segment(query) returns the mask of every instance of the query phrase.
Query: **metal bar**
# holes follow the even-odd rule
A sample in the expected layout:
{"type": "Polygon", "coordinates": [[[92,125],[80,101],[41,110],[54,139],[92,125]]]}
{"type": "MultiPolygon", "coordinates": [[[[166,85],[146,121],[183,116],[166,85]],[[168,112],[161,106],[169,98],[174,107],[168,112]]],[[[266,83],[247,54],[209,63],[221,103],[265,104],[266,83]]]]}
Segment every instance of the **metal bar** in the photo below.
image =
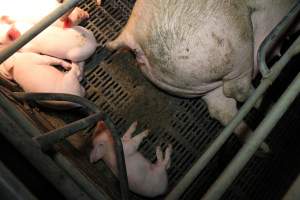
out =
{"type": "Polygon", "coordinates": [[[37,198],[25,187],[23,183],[19,181],[17,177],[8,169],[7,169],[5,165],[0,161],[0,195],[1,199],[22,200],[22,199],[31,200],[37,200],[37,198]]]}
{"type": "Polygon", "coordinates": [[[283,198],[283,200],[299,200],[300,198],[300,173],[289,189],[283,198]]]}
{"type": "Polygon", "coordinates": [[[27,43],[31,40],[42,31],[45,29],[68,11],[75,7],[76,5],[80,0],[67,0],[61,5],[48,15],[46,16],[40,21],[27,31],[19,38],[8,47],[4,49],[0,52],[0,64],[17,51],[21,48],[27,43]]]}
{"type": "Polygon", "coordinates": [[[281,21],[272,31],[264,40],[260,46],[258,52],[258,57],[257,55],[258,61],[258,65],[261,73],[263,77],[267,77],[270,71],[266,63],[266,57],[268,52],[271,48],[275,46],[275,45],[283,35],[290,27],[292,23],[296,20],[300,12],[300,5],[299,1],[297,1],[294,6],[288,14],[288,15],[284,17],[281,21]]]}
{"type": "Polygon", "coordinates": [[[82,97],[74,95],[69,94],[57,93],[33,93],[17,92],[13,92],[12,94],[16,99],[28,101],[67,101],[78,104],[89,109],[88,114],[100,112],[97,106],[86,99],[82,97]]]}
{"type": "MultiPolygon", "coordinates": [[[[117,133],[113,124],[109,117],[103,113],[102,117],[105,123],[111,131],[114,140],[116,145],[115,146],[115,150],[117,158],[117,162],[119,174],[120,185],[122,197],[122,199],[126,200],[129,198],[129,194],[127,174],[124,155],[122,142],[120,137],[117,133]]],[[[45,100],[68,101],[82,105],[86,106],[87,107],[91,110],[95,112],[99,112],[99,111],[98,107],[97,107],[89,101],[81,97],[65,94],[42,93],[29,93],[15,92],[14,91],[13,96],[21,100],[45,100]]],[[[37,136],[41,136],[39,135],[34,135],[37,136]]]]}
{"type": "Polygon", "coordinates": [[[95,185],[94,184],[90,182],[90,180],[81,173],[75,168],[74,167],[70,161],[65,158],[62,154],[58,153],[57,152],[54,156],[53,154],[53,159],[65,172],[71,176],[76,183],[94,199],[97,200],[112,200],[110,196],[107,195],[103,189],[99,187],[95,187],[95,185]]]}
{"type": "Polygon", "coordinates": [[[300,92],[300,72],[297,76],[280,98],[268,114],[260,124],[256,130],[249,138],[231,162],[226,168],[221,175],[211,187],[208,191],[203,198],[203,200],[215,200],[220,199],[227,189],[235,179],[260,146],[260,145],[269,134],[274,127],[281,118],[300,92]]]}
{"type": "Polygon", "coordinates": [[[121,190],[122,198],[123,200],[127,200],[129,199],[128,186],[128,180],[124,156],[123,147],[120,136],[118,135],[116,130],[112,122],[109,118],[105,118],[105,120],[104,121],[107,126],[111,132],[115,142],[115,150],[117,158],[120,158],[118,159],[117,160],[118,174],[120,181],[121,190]],[[124,168],[123,166],[124,164],[124,168]]]}
{"type": "MultiPolygon", "coordinates": [[[[37,145],[32,141],[30,137],[24,134],[24,130],[15,123],[12,119],[7,116],[6,112],[0,111],[0,115],[1,119],[0,121],[1,133],[24,157],[42,174],[52,183],[55,188],[59,191],[68,199],[72,200],[76,199],[80,200],[85,199],[87,200],[90,199],[86,194],[82,192],[78,186],[58,167],[55,164],[49,157],[45,156],[37,145]]],[[[1,94],[0,101],[1,109],[6,105],[1,94]]]]}
{"type": "Polygon", "coordinates": [[[217,152],[230,136],[235,128],[243,119],[249,112],[256,102],[261,96],[270,86],[275,80],[278,76],[282,70],[293,56],[300,52],[300,36],[287,51],[282,57],[273,67],[268,78],[263,78],[259,86],[255,91],[240,109],[238,113],[234,118],[225,128],[199,159],[196,162],[193,166],[181,180],[172,190],[165,199],[170,200],[179,199],[180,197],[189,186],[201,172],[217,152]]]}
{"type": "Polygon", "coordinates": [[[63,139],[72,135],[79,131],[89,127],[97,122],[101,119],[103,119],[103,117],[101,113],[97,113],[87,117],[71,123],[61,128],[51,131],[50,131],[46,134],[34,137],[33,139],[39,143],[43,151],[46,151],[50,149],[52,145],[63,139]]]}

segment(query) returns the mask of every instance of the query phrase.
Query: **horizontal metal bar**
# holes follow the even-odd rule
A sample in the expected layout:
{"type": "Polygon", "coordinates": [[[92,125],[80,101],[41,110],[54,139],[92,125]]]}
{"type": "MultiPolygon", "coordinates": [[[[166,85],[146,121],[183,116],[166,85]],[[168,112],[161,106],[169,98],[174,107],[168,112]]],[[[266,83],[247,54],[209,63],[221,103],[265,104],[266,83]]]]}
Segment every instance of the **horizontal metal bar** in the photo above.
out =
{"type": "Polygon", "coordinates": [[[0,121],[1,133],[21,154],[44,176],[52,183],[55,188],[63,194],[66,198],[71,200],[78,199],[78,200],[85,199],[87,200],[90,199],[85,193],[81,191],[79,187],[59,168],[58,168],[50,158],[43,154],[39,147],[34,143],[30,137],[25,134],[25,130],[18,126],[12,119],[7,116],[6,112],[3,112],[3,108],[5,105],[5,101],[2,95],[0,93],[0,107],[1,105],[0,114],[0,121]]]}
{"type": "Polygon", "coordinates": [[[19,38],[8,47],[4,49],[0,52],[0,64],[17,51],[21,48],[27,43],[31,40],[42,31],[45,29],[68,11],[75,7],[80,0],[67,0],[61,5],[48,15],[45,17],[31,28],[27,31],[19,38]]]}
{"type": "Polygon", "coordinates": [[[17,92],[13,92],[12,94],[16,99],[28,101],[67,101],[78,104],[89,109],[87,112],[90,114],[92,113],[96,113],[100,111],[98,107],[85,98],[78,96],[69,94],[55,93],[33,93],[17,92]]]}
{"type": "Polygon", "coordinates": [[[268,76],[270,71],[266,63],[266,57],[269,50],[275,46],[275,45],[283,35],[290,27],[293,22],[299,17],[300,9],[300,5],[299,1],[297,1],[294,6],[291,10],[271,32],[264,40],[260,46],[258,52],[258,57],[257,55],[259,69],[263,77],[267,77],[268,76]]]}
{"type": "Polygon", "coordinates": [[[269,134],[274,127],[284,114],[289,107],[293,102],[300,92],[300,72],[271,110],[260,124],[254,133],[250,136],[241,149],[234,158],[231,162],[226,168],[221,175],[211,187],[202,199],[203,200],[215,200],[220,199],[227,189],[232,183],[247,163],[255,153],[261,144],[269,134]]]}
{"type": "Polygon", "coordinates": [[[19,200],[25,199],[28,200],[37,200],[37,198],[25,187],[23,183],[19,181],[17,177],[8,169],[7,169],[5,165],[0,161],[0,196],[2,199],[19,200]]]}
{"type": "Polygon", "coordinates": [[[54,130],[42,135],[34,137],[33,139],[39,143],[43,151],[46,151],[50,149],[52,145],[63,139],[72,135],[79,131],[87,128],[92,125],[96,124],[100,119],[103,119],[103,115],[101,113],[97,113],[96,114],[92,114],[92,115],[87,117],[71,123],[61,128],[54,130]]]}
{"type": "Polygon", "coordinates": [[[165,199],[170,200],[179,199],[180,197],[189,186],[201,172],[209,162],[231,135],[235,127],[238,125],[254,106],[257,101],[265,92],[275,80],[278,76],[282,70],[293,56],[300,52],[300,38],[298,38],[282,57],[273,67],[268,77],[263,79],[258,87],[255,91],[243,105],[240,109],[238,113],[234,118],[225,128],[204,153],[196,162],[193,166],[180,181],[172,190],[165,199]]]}

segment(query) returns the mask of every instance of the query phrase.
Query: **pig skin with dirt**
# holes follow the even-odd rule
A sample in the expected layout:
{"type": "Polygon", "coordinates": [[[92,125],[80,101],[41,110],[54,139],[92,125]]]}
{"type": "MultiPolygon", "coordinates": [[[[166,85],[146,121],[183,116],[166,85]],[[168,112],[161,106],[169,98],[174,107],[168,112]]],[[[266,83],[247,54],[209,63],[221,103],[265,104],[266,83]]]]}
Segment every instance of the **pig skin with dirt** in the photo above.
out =
{"type": "MultiPolygon", "coordinates": [[[[257,72],[256,57],[259,46],[272,29],[289,11],[296,0],[206,0],[192,0],[188,1],[168,0],[137,0],[135,4],[131,15],[121,34],[113,41],[107,44],[108,49],[129,48],[135,52],[137,61],[143,74],[152,82],[167,92],[184,97],[195,97],[202,96],[208,107],[210,115],[219,121],[226,126],[238,112],[236,102],[246,100],[253,90],[251,81],[257,72]]],[[[251,131],[243,121],[234,131],[238,135],[242,138],[247,136],[251,131]]]]}
{"type": "MultiPolygon", "coordinates": [[[[127,171],[129,187],[132,191],[138,194],[149,197],[154,197],[162,194],[166,192],[168,183],[168,179],[166,170],[170,167],[171,161],[171,155],[172,149],[171,145],[168,146],[163,157],[163,153],[160,147],[156,147],[156,152],[157,160],[155,164],[150,163],[142,154],[138,152],[138,148],[143,139],[148,135],[149,130],[143,131],[143,132],[132,137],[132,135],[136,129],[137,123],[138,122],[134,122],[129,128],[126,132],[122,138],[122,142],[124,151],[125,162],[127,171]]],[[[105,126],[104,121],[99,121],[97,126],[92,136],[92,144],[93,148],[90,154],[90,161],[95,162],[102,158],[116,176],[118,175],[116,157],[114,147],[114,142],[111,133],[105,126]]]]}

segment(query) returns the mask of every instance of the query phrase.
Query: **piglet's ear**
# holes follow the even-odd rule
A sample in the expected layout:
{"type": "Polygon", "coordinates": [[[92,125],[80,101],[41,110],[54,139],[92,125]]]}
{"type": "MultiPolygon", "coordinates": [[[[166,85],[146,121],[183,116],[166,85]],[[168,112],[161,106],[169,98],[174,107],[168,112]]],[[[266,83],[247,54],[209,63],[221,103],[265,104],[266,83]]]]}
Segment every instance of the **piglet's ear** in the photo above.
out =
{"type": "Polygon", "coordinates": [[[104,121],[99,121],[97,124],[95,131],[95,133],[100,133],[107,130],[108,129],[105,124],[104,121]]]}
{"type": "Polygon", "coordinates": [[[105,149],[104,145],[95,145],[90,154],[90,162],[92,163],[96,162],[103,157],[105,150],[105,149]]]}
{"type": "Polygon", "coordinates": [[[7,37],[12,41],[16,40],[17,39],[21,36],[21,34],[15,27],[11,27],[8,31],[7,33],[7,37]]]}

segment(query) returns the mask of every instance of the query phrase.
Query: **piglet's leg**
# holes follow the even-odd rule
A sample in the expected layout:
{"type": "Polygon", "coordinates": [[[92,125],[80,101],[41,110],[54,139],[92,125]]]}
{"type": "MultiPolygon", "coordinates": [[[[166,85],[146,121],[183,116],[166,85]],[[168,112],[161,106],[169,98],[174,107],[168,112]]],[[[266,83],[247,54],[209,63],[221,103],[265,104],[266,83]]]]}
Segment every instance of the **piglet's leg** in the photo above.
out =
{"type": "Polygon", "coordinates": [[[133,122],[125,133],[122,138],[124,140],[130,140],[132,136],[132,135],[136,130],[137,125],[137,121],[136,121],[134,122],[133,122]]]}
{"type": "Polygon", "coordinates": [[[156,164],[161,165],[162,165],[167,169],[169,168],[171,164],[171,160],[172,146],[170,143],[165,151],[165,155],[163,159],[163,153],[160,146],[157,146],[156,148],[156,152],[157,160],[156,164]]]}
{"type": "Polygon", "coordinates": [[[132,140],[134,144],[136,149],[138,148],[143,139],[149,135],[149,130],[147,130],[143,131],[142,133],[140,133],[132,138],[132,140]]]}
{"type": "Polygon", "coordinates": [[[38,57],[41,59],[38,64],[45,65],[59,65],[63,67],[64,69],[69,70],[72,68],[72,64],[61,59],[45,55],[38,57]]]}

